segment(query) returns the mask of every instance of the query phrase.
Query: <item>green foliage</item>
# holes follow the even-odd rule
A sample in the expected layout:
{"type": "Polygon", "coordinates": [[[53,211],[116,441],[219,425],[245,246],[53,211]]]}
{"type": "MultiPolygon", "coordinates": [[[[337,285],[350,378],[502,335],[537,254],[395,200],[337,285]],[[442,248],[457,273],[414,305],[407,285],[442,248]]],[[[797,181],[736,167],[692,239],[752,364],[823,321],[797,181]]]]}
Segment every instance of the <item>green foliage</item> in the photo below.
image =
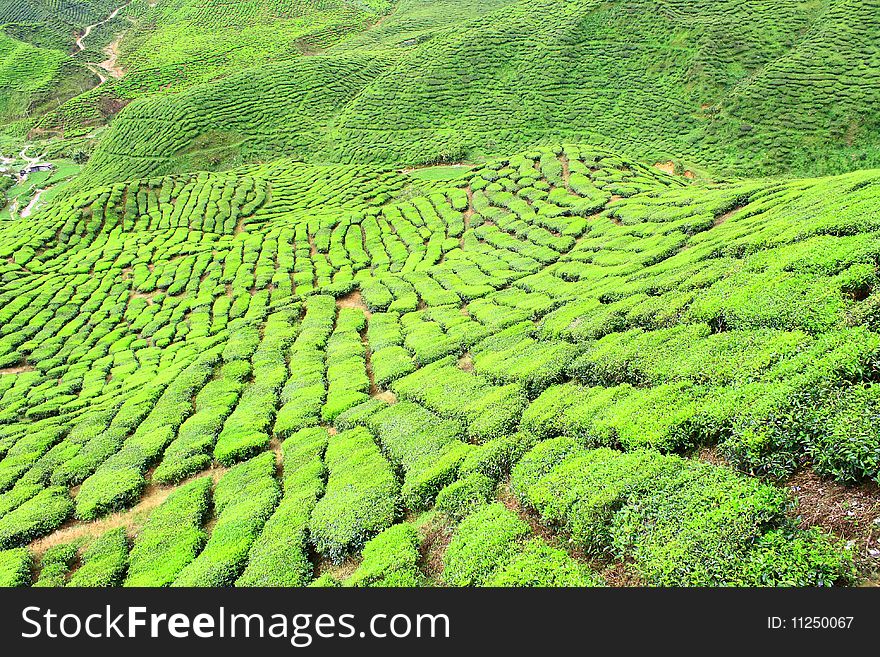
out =
{"type": "Polygon", "coordinates": [[[129,545],[124,528],[117,528],[109,531],[100,536],[85,549],[80,558],[80,566],[70,577],[67,585],[73,587],[104,587],[120,585],[127,566],[129,545]]]}
{"type": "Polygon", "coordinates": [[[493,386],[479,377],[461,370],[454,366],[450,357],[424,367],[394,383],[392,388],[400,396],[420,402],[439,413],[459,420],[467,424],[469,436],[481,442],[502,435],[515,427],[517,420],[525,406],[525,397],[519,385],[493,386]]]}
{"type": "Polygon", "coordinates": [[[302,586],[312,579],[314,568],[309,558],[308,543],[308,531],[310,516],[325,487],[325,469],[323,457],[328,441],[327,431],[321,427],[300,430],[282,443],[284,477],[283,482],[284,494],[278,506],[249,551],[247,567],[236,581],[236,586],[302,586]]]}
{"type": "Polygon", "coordinates": [[[39,577],[33,586],[37,587],[60,587],[66,585],[68,575],[78,556],[78,547],[76,543],[66,543],[48,548],[43,554],[40,560],[39,577]]]}
{"type": "MultiPolygon", "coordinates": [[[[443,522],[462,519],[447,576],[459,582],[553,585],[595,581],[552,541],[533,543],[530,531],[502,544],[494,557],[480,554],[481,528],[467,520],[491,505],[493,489],[511,475],[516,493],[579,550],[629,560],[647,584],[833,583],[850,577],[850,557],[831,539],[795,529],[784,519],[789,502],[779,488],[673,456],[715,444],[733,465],[752,474],[785,475],[805,465],[847,484],[878,478],[876,389],[880,357],[875,308],[880,240],[876,171],[827,178],[698,183],[593,146],[568,144],[486,160],[449,182],[388,167],[273,161],[216,172],[185,173],[50,190],[30,218],[7,217],[0,238],[0,536],[11,549],[52,532],[74,511],[83,521],[134,505],[152,484],[180,486],[136,534],[126,581],[145,584],[301,586],[322,570],[313,559],[352,557],[405,516],[434,508],[443,522]],[[216,465],[231,466],[208,502],[209,479],[185,480],[216,465]]],[[[392,49],[410,53],[449,35],[422,24],[396,33],[397,19],[418,6],[435,20],[440,7],[410,2],[374,30],[410,39],[410,29],[433,38],[392,49]]],[[[411,551],[399,536],[363,566],[370,581],[411,551]]],[[[45,562],[46,584],[67,578],[66,553],[45,562]]],[[[45,172],[9,189],[20,200],[51,180],[45,172]]],[[[123,582],[126,559],[120,556],[93,581],[123,582]]],[[[383,48],[370,53],[371,66],[390,66],[398,55],[383,48]]],[[[197,161],[206,141],[173,156],[197,161]]],[[[147,120],[152,102],[131,104],[130,112],[147,120]]],[[[198,125],[189,105],[174,127],[198,125]]],[[[296,67],[329,67],[335,53],[314,60],[296,67]]],[[[275,79],[286,104],[301,96],[275,79]]],[[[144,168],[178,164],[132,157],[144,168]]],[[[335,123],[341,143],[349,140],[349,124],[335,123]]],[[[445,155],[457,152],[450,135],[445,155]]]]}
{"type": "Polygon", "coordinates": [[[124,584],[128,586],[166,586],[173,582],[182,569],[196,558],[207,538],[202,526],[209,509],[211,484],[210,478],[202,477],[180,487],[164,502],[151,513],[146,523],[136,536],[129,557],[129,568],[124,584]]]}
{"type": "Polygon", "coordinates": [[[460,425],[453,421],[443,420],[432,413],[415,404],[408,402],[401,402],[381,409],[367,418],[366,423],[377,435],[380,443],[392,461],[402,469],[405,474],[401,494],[405,505],[409,508],[419,510],[426,509],[433,501],[440,489],[456,477],[459,464],[472,447],[459,441],[463,433],[460,425]]]}
{"type": "Polygon", "coordinates": [[[797,530],[786,515],[790,503],[783,490],[738,475],[726,468],[646,451],[619,453],[609,449],[585,450],[569,437],[542,442],[526,455],[514,469],[511,480],[514,490],[549,523],[561,526],[578,546],[591,553],[610,553],[619,558],[630,558],[646,583],[664,586],[758,585],[794,581],[828,585],[847,580],[852,570],[852,558],[824,534],[797,530]]]}
{"type": "Polygon", "coordinates": [[[366,543],[363,550],[362,560],[355,572],[345,580],[345,586],[366,587],[412,587],[424,585],[424,577],[417,566],[420,559],[419,545],[420,541],[418,530],[410,523],[401,523],[388,528],[366,543]]]}
{"type": "Polygon", "coordinates": [[[0,551],[0,587],[21,587],[26,586],[30,583],[31,575],[32,558],[30,552],[25,548],[16,548],[14,549],[4,550],[0,551]]]}
{"type": "Polygon", "coordinates": [[[351,552],[360,550],[369,539],[393,523],[397,514],[399,486],[389,465],[374,442],[370,433],[362,428],[355,428],[332,437],[327,448],[326,462],[329,473],[325,495],[318,502],[312,512],[309,526],[311,539],[318,552],[337,562],[351,552]]]}
{"type": "Polygon", "coordinates": [[[518,551],[520,541],[529,534],[529,527],[512,512],[499,503],[494,503],[482,507],[462,521],[454,537],[445,552],[443,578],[446,583],[455,586],[470,586],[484,584],[500,566],[518,551]]]}
{"type": "Polygon", "coordinates": [[[521,552],[515,555],[502,566],[485,582],[486,586],[497,587],[579,587],[602,586],[601,578],[593,574],[584,566],[575,562],[565,551],[550,547],[542,540],[535,538],[526,542],[521,552]]]}
{"type": "Polygon", "coordinates": [[[455,520],[460,520],[472,513],[482,505],[487,503],[495,486],[495,482],[486,476],[475,472],[460,479],[448,485],[438,494],[435,506],[436,510],[446,514],[455,520]]]}
{"type": "Polygon", "coordinates": [[[213,497],[214,511],[217,521],[203,550],[179,572],[171,586],[227,586],[233,583],[245,566],[248,551],[273,511],[280,496],[279,486],[274,477],[275,459],[273,453],[264,453],[230,469],[221,479],[215,488],[213,497]]]}
{"type": "MultiPolygon", "coordinates": [[[[99,99],[141,99],[122,110],[87,166],[88,182],[96,184],[294,156],[297,160],[389,165],[448,164],[545,144],[595,139],[653,162],[673,155],[730,173],[832,172],[876,165],[878,130],[873,117],[877,79],[863,57],[876,46],[877,21],[874,3],[837,3],[822,10],[779,0],[745,5],[731,0],[696,4],[670,0],[659,8],[643,0],[597,6],[593,3],[450,0],[396,4],[394,12],[376,24],[388,4],[369,6],[326,1],[319,6],[287,0],[267,0],[200,11],[190,0],[143,10],[124,41],[127,74],[68,102],[41,120],[43,127],[73,127],[103,120],[99,99]],[[621,44],[628,56],[607,52],[606,43],[621,44]],[[504,61],[504,76],[491,64],[504,61]],[[529,96],[527,112],[517,102],[529,96]],[[160,144],[150,140],[152,134],[163,134],[160,144]],[[309,95],[310,103],[288,102],[309,95]],[[320,57],[297,56],[319,51],[320,57]]],[[[606,193],[631,192],[639,184],[622,175],[607,177],[612,189],[605,190],[582,168],[571,166],[567,184],[579,197],[563,206],[568,189],[549,195],[549,203],[586,215],[604,203],[606,193]]],[[[558,189],[564,181],[561,163],[538,158],[538,171],[558,189]]],[[[437,176],[419,172],[413,184],[430,186],[437,176]]],[[[517,175],[527,189],[535,176],[517,175]]]]}
{"type": "Polygon", "coordinates": [[[70,515],[73,509],[73,504],[66,489],[61,487],[52,487],[43,490],[30,499],[0,518],[0,547],[5,548],[17,547],[50,533],[59,527],[70,515]]]}

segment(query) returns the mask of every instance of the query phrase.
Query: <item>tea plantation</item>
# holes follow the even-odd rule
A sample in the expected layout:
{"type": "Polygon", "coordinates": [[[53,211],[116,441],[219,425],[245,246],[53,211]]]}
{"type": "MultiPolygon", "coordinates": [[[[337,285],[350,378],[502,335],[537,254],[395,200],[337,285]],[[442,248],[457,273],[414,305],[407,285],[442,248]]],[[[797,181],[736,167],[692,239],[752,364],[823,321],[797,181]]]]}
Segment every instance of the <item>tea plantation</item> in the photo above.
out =
{"type": "Polygon", "coordinates": [[[396,0],[0,0],[0,356],[0,586],[839,586],[876,582],[880,560],[880,168],[880,45],[879,0],[396,0]]]}
{"type": "Polygon", "coordinates": [[[696,183],[595,147],[567,145],[530,150],[463,171],[451,183],[368,166],[310,165],[283,160],[216,173],[173,175],[105,186],[57,200],[29,220],[7,221],[2,232],[0,306],[0,543],[4,584],[179,586],[284,585],[604,585],[613,569],[625,568],[638,583],[653,585],[829,585],[856,581],[855,555],[835,535],[799,524],[792,496],[775,483],[806,465],[827,479],[853,485],[880,477],[878,258],[880,254],[880,171],[866,171],[818,179],[696,183]],[[709,445],[725,463],[697,457],[709,445]]]}

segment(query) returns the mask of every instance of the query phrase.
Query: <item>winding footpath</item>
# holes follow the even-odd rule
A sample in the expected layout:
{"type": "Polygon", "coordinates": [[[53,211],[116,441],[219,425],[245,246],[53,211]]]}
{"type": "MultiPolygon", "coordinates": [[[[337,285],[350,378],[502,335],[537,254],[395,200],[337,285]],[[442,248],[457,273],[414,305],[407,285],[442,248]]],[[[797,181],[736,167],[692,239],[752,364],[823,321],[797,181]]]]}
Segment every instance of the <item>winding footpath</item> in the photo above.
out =
{"type": "Polygon", "coordinates": [[[86,26],[83,34],[77,38],[76,43],[79,52],[85,50],[84,39],[88,37],[92,30],[114,19],[122,9],[126,8],[131,2],[131,0],[113,10],[107,17],[100,21],[90,25],[86,26]]]}
{"type": "MultiPolygon", "coordinates": [[[[27,206],[22,209],[20,213],[18,212],[19,202],[17,198],[10,201],[9,208],[10,217],[14,219],[17,215],[21,218],[27,218],[33,213],[39,201],[42,194],[51,189],[51,186],[44,188],[36,189],[27,206]]],[[[45,164],[40,157],[32,157],[27,154],[27,145],[18,153],[18,159],[25,162],[23,169],[41,164],[45,164]]],[[[7,165],[17,161],[15,158],[0,157],[0,163],[7,165]]],[[[27,178],[29,174],[20,175],[16,171],[17,184],[22,184],[27,178]]]]}
{"type": "MultiPolygon", "coordinates": [[[[99,86],[108,80],[108,75],[117,79],[124,75],[124,71],[118,64],[118,47],[124,32],[115,37],[113,41],[104,48],[104,52],[109,58],[99,63],[91,62],[85,62],[86,66],[99,77],[99,86]]],[[[120,12],[131,4],[131,0],[113,10],[107,17],[100,21],[87,26],[82,35],[76,39],[77,53],[84,51],[86,47],[84,41],[94,29],[114,19],[120,12]]]]}

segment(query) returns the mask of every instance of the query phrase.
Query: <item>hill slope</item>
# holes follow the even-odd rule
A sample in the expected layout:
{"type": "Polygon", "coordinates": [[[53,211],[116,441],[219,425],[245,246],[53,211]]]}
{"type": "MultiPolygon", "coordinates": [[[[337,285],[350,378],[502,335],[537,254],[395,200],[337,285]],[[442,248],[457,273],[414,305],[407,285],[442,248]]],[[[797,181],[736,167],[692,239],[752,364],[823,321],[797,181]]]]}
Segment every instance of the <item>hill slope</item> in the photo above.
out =
{"type": "MultiPolygon", "coordinates": [[[[403,164],[472,158],[560,140],[587,140],[608,144],[646,158],[681,159],[700,168],[726,173],[835,172],[877,164],[878,73],[878,2],[674,2],[666,0],[495,2],[404,0],[378,26],[315,55],[314,69],[294,62],[281,67],[244,73],[179,94],[140,102],[123,112],[97,153],[87,179],[96,182],[182,170],[193,162],[177,157],[196,136],[224,144],[239,139],[242,123],[251,131],[243,158],[293,155],[310,161],[403,164]],[[307,99],[315,85],[332,88],[345,77],[334,72],[353,56],[376,60],[365,86],[308,119],[288,115],[288,97],[307,99]],[[204,99],[219,96],[236,117],[235,128],[204,99]],[[164,144],[153,144],[155,131],[168,136],[164,144]],[[155,163],[139,161],[147,149],[155,163]],[[302,134],[309,133],[307,148],[302,145],[302,134]],[[279,83],[286,93],[273,94],[279,83]]],[[[217,166],[205,157],[199,166],[217,166]]]]}
{"type": "MultiPolygon", "coordinates": [[[[56,530],[73,513],[78,535],[90,536],[92,520],[118,508],[152,509],[161,489],[205,472],[220,481],[182,486],[152,514],[186,513],[194,541],[174,550],[177,569],[160,576],[132,552],[130,564],[140,583],[219,584],[311,581],[306,542],[336,561],[373,539],[408,554],[416,528],[400,521],[400,508],[416,513],[438,502],[454,533],[439,580],[451,584],[519,581],[503,560],[516,554],[530,564],[558,560],[544,576],[582,584],[601,581],[557,548],[536,538],[503,506],[480,506],[498,482],[511,485],[519,500],[583,549],[604,552],[603,535],[631,531],[626,513],[657,513],[666,523],[613,549],[614,559],[632,559],[634,575],[647,583],[706,584],[776,582],[812,584],[847,580],[850,557],[827,536],[794,528],[783,491],[712,464],[661,455],[719,443],[722,455],[746,471],[784,476],[803,464],[844,483],[876,478],[878,331],[876,282],[880,243],[879,171],[865,171],[831,178],[698,185],[591,146],[532,150],[473,170],[445,167],[404,174],[380,168],[279,162],[217,174],[188,174],[107,186],[70,198],[2,233],[1,372],[0,547],[13,549],[56,530]],[[640,472],[657,472],[649,490],[634,480],[622,502],[626,515],[600,515],[585,529],[580,486],[618,486],[640,472]],[[511,548],[488,565],[474,551],[484,524],[511,548]],[[201,530],[211,488],[218,521],[206,545],[201,530]],[[565,487],[573,508],[552,507],[543,487],[565,487]],[[707,570],[706,548],[729,556],[707,570]],[[284,482],[275,481],[273,448],[284,464],[284,482]],[[676,555],[663,553],[671,535],[680,538],[676,555]],[[235,555],[218,549],[236,531],[235,555]],[[409,539],[378,534],[390,526],[409,539]],[[552,471],[540,463],[567,463],[552,471]]],[[[123,581],[128,545],[123,540],[118,565],[105,583],[123,581]]],[[[407,582],[426,576],[412,563],[407,582]]]]}
{"type": "Polygon", "coordinates": [[[859,582],[878,570],[874,521],[880,506],[880,167],[880,5],[877,0],[565,0],[135,0],[121,6],[101,0],[0,2],[0,114],[4,196],[13,199],[0,214],[0,585],[77,586],[362,586],[829,585],[859,582]]]}

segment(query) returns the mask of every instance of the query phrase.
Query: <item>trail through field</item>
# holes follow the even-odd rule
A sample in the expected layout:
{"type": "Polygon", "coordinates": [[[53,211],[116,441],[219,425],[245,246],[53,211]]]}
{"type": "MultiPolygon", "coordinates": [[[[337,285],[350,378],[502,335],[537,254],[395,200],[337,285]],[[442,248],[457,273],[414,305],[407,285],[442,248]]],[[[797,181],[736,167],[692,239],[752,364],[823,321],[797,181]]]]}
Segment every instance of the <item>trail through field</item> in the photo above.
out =
{"type": "Polygon", "coordinates": [[[27,146],[25,146],[19,154],[19,158],[25,161],[28,167],[35,166],[42,163],[40,157],[31,157],[27,155],[27,146]]]}
{"type": "Polygon", "coordinates": [[[674,161],[670,160],[666,162],[658,162],[653,165],[653,167],[670,175],[680,175],[689,179],[695,179],[696,175],[690,170],[685,170],[680,174],[676,174],[676,165],[674,161]]]}
{"type": "Polygon", "coordinates": [[[713,227],[716,227],[724,223],[734,214],[741,209],[745,205],[737,205],[737,206],[726,212],[720,215],[715,218],[713,223],[713,227]]]}
{"type": "MultiPolygon", "coordinates": [[[[41,189],[37,189],[26,207],[23,208],[18,216],[21,218],[26,218],[32,214],[42,194],[52,187],[48,187],[41,189]]],[[[27,145],[18,154],[19,159],[24,161],[25,165],[21,170],[26,170],[32,167],[44,164],[41,157],[32,157],[27,154],[27,145]]],[[[20,203],[18,199],[14,199],[10,202],[9,209],[10,217],[15,218],[17,214],[20,203]]],[[[20,175],[18,171],[14,173],[19,184],[28,178],[28,174],[20,175]]],[[[3,157],[1,163],[6,164],[14,162],[15,158],[7,158],[3,157]]]]}
{"type": "Polygon", "coordinates": [[[363,299],[360,290],[356,289],[348,294],[337,299],[336,304],[338,308],[356,308],[362,310],[368,321],[372,315],[363,299]]]}
{"type": "Polygon", "coordinates": [[[44,188],[42,189],[38,189],[26,207],[21,211],[20,216],[22,218],[26,218],[30,216],[33,212],[36,206],[39,201],[42,194],[51,188],[44,188]]]}
{"type": "Polygon", "coordinates": [[[19,374],[33,371],[34,369],[31,365],[25,364],[22,364],[10,367],[0,368],[0,375],[9,374],[19,374]]]}
{"type": "MultiPolygon", "coordinates": [[[[118,79],[124,75],[124,71],[118,63],[119,45],[124,34],[124,32],[117,35],[110,44],[102,50],[109,57],[100,63],[86,62],[86,66],[100,79],[99,85],[103,84],[109,79],[106,75],[118,79]]],[[[132,3],[130,1],[116,8],[103,20],[87,26],[82,35],[77,38],[76,43],[79,52],[85,51],[85,46],[84,40],[91,34],[92,30],[116,18],[119,12],[132,3]]]]}
{"type": "Polygon", "coordinates": [[[89,36],[93,29],[99,27],[116,18],[120,11],[128,6],[131,2],[131,0],[113,10],[107,17],[100,21],[90,25],[86,26],[83,34],[75,40],[79,52],[85,50],[84,40],[89,36]]]}
{"type": "MultiPolygon", "coordinates": [[[[125,527],[127,533],[131,536],[140,528],[147,519],[148,513],[165,501],[178,487],[149,484],[137,504],[130,508],[93,521],[70,520],[53,533],[32,542],[29,546],[34,553],[41,554],[47,549],[57,545],[84,538],[95,538],[112,529],[125,527]]],[[[178,484],[183,485],[188,481],[205,476],[210,476],[215,484],[228,469],[221,466],[215,466],[178,484]]]]}

